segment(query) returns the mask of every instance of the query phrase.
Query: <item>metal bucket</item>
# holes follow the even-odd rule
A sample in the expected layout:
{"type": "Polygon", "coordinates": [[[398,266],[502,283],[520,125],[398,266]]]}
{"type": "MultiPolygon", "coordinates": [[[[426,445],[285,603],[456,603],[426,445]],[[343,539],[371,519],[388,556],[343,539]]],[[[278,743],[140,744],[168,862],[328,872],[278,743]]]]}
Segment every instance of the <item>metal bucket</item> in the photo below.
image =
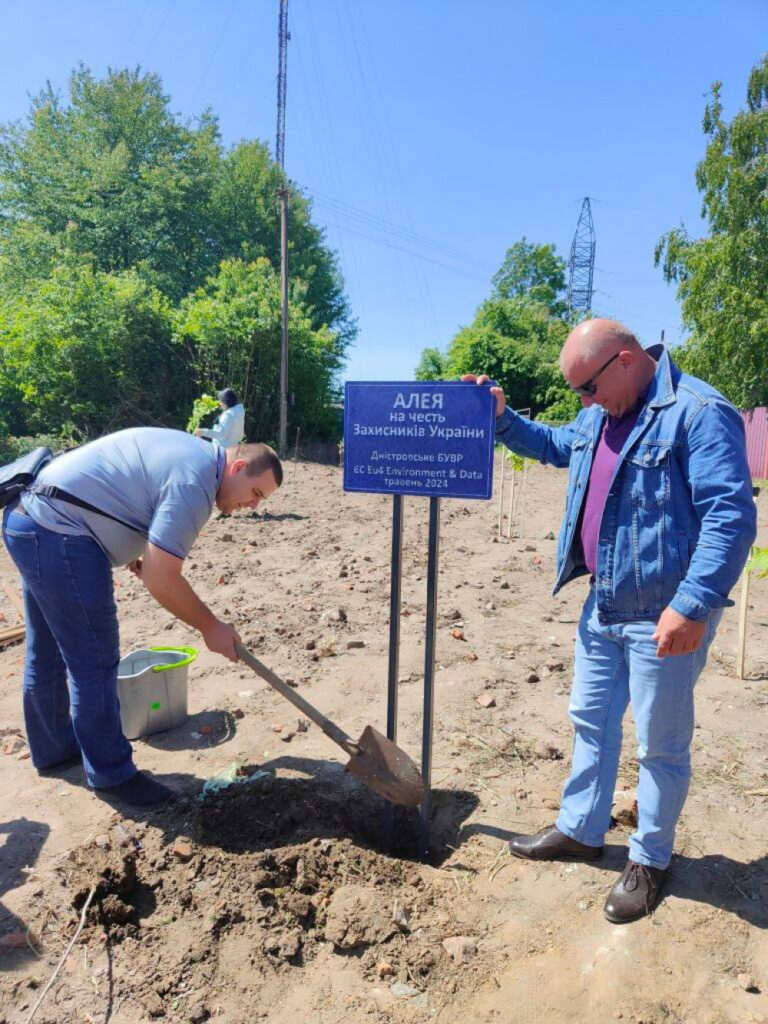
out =
{"type": "Polygon", "coordinates": [[[179,726],[187,720],[188,667],[198,656],[194,648],[174,647],[154,647],[134,651],[122,658],[118,667],[118,693],[123,731],[128,739],[135,739],[179,726]]]}

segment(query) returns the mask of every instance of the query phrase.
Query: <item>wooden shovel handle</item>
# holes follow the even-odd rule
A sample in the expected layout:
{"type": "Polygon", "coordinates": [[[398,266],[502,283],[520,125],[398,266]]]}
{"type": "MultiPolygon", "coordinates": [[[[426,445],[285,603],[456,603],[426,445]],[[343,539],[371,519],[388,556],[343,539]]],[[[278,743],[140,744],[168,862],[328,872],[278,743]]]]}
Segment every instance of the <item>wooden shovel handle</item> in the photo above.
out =
{"type": "Polygon", "coordinates": [[[278,676],[245,648],[242,644],[235,642],[235,650],[240,660],[244,662],[284,697],[319,727],[331,740],[339,745],[350,757],[359,753],[359,748],[344,731],[310,704],[278,676]]]}

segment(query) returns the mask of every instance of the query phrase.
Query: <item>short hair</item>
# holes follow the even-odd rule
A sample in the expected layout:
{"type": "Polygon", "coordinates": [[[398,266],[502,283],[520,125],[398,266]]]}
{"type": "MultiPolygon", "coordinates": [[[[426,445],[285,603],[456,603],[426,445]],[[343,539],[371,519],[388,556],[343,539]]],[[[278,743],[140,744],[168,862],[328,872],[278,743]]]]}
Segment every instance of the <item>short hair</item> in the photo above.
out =
{"type": "Polygon", "coordinates": [[[238,398],[236,392],[231,388],[226,388],[218,392],[217,397],[219,401],[225,404],[228,408],[238,405],[238,398]]]}
{"type": "Polygon", "coordinates": [[[268,469],[271,470],[278,487],[283,483],[283,470],[281,461],[273,449],[264,443],[254,443],[238,445],[234,455],[235,459],[243,459],[247,461],[246,472],[247,477],[257,476],[268,469]]]}

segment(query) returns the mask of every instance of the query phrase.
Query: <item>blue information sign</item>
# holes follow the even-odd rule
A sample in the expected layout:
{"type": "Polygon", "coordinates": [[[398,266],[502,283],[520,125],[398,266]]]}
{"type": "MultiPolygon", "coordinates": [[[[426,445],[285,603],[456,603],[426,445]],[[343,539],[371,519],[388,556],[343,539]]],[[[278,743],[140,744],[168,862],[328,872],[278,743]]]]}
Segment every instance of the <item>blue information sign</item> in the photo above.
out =
{"type": "Polygon", "coordinates": [[[344,490],[352,491],[488,500],[492,493],[493,457],[495,438],[495,400],[488,388],[462,382],[347,382],[345,389],[344,424],[344,490]]]}

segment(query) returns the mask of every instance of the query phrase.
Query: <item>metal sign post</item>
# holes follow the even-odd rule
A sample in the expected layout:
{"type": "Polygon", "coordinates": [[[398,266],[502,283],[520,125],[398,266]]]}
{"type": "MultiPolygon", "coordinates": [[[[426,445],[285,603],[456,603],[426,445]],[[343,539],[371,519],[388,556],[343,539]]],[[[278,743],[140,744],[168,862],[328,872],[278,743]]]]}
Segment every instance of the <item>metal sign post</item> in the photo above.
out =
{"type": "MultiPolygon", "coordinates": [[[[437,607],[441,498],[489,499],[492,493],[495,428],[495,402],[488,388],[457,382],[347,382],[345,390],[344,431],[344,490],[393,495],[389,651],[387,699],[387,739],[397,740],[398,688],[402,562],[403,495],[429,497],[429,524],[421,768],[425,794],[420,811],[419,852],[425,859],[429,854],[437,607]]],[[[391,850],[394,837],[394,809],[390,803],[384,811],[384,849],[391,850]]]]}
{"type": "MultiPolygon", "coordinates": [[[[393,499],[391,555],[390,617],[386,737],[396,744],[397,738],[400,620],[402,565],[403,501],[402,495],[396,494],[393,499]]],[[[394,806],[388,802],[385,804],[383,845],[385,850],[390,851],[393,843],[394,823],[394,806]]]]}
{"type": "Polygon", "coordinates": [[[424,782],[424,796],[421,807],[420,854],[425,860],[429,852],[429,837],[433,727],[436,630],[440,521],[440,499],[433,496],[430,500],[429,519],[428,559],[425,647],[422,743],[422,778],[424,782]]]}

